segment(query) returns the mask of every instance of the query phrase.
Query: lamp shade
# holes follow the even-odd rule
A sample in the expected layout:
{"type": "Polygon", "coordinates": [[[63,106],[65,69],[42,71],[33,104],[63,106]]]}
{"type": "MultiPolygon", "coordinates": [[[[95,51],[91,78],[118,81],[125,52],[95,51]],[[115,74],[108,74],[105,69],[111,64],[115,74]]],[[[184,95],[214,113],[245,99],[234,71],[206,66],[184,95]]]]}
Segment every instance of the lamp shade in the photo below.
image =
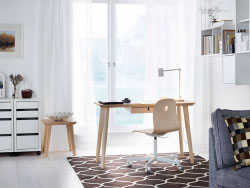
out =
{"type": "Polygon", "coordinates": [[[159,68],[158,71],[158,75],[159,77],[163,77],[164,76],[164,72],[163,68],[159,68]]]}

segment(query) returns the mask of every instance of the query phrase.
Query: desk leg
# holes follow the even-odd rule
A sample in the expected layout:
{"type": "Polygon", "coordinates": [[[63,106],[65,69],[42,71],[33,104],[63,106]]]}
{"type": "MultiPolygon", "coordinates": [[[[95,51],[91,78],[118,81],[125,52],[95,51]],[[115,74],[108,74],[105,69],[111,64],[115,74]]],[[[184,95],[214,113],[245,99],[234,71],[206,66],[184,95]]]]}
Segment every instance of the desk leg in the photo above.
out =
{"type": "Polygon", "coordinates": [[[181,106],[177,106],[177,110],[179,123],[180,127],[179,134],[179,141],[180,153],[180,157],[181,159],[184,158],[183,147],[183,139],[182,124],[181,110],[181,106]]]}
{"type": "Polygon", "coordinates": [[[190,163],[193,164],[194,164],[194,156],[193,152],[192,143],[191,133],[190,126],[189,115],[188,106],[184,105],[183,108],[185,123],[186,131],[188,142],[189,151],[190,159],[190,163]]]}
{"type": "Polygon", "coordinates": [[[109,115],[109,108],[105,108],[104,117],[104,125],[103,129],[102,144],[102,152],[101,165],[101,169],[104,169],[105,167],[105,163],[106,151],[107,137],[108,131],[109,115]]]}
{"type": "Polygon", "coordinates": [[[99,161],[100,150],[101,146],[101,142],[103,130],[104,116],[104,108],[101,108],[99,122],[98,134],[97,139],[96,155],[96,163],[100,162],[99,161]]]}

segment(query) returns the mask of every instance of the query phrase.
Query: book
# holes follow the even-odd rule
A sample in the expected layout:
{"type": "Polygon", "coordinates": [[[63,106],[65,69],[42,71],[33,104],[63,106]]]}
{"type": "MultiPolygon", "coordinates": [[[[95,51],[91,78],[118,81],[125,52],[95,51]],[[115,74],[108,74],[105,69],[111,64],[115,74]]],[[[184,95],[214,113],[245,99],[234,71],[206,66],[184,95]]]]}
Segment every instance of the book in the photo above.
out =
{"type": "Polygon", "coordinates": [[[228,54],[235,53],[235,30],[224,30],[223,33],[223,39],[224,39],[223,43],[224,51],[223,49],[224,54],[228,54]]]}
{"type": "Polygon", "coordinates": [[[221,54],[221,35],[216,34],[212,37],[214,37],[214,54],[221,54]]]}
{"type": "Polygon", "coordinates": [[[213,37],[209,35],[204,35],[203,38],[203,47],[202,52],[203,50],[203,55],[206,55],[213,54],[213,37]]]}

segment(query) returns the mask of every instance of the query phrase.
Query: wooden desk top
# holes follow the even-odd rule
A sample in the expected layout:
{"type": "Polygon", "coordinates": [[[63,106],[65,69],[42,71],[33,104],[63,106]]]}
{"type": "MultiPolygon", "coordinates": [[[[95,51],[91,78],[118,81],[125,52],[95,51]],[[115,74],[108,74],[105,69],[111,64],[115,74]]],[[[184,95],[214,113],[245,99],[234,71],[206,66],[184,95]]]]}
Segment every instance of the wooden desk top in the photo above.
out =
{"type": "Polygon", "coordinates": [[[50,125],[61,125],[72,124],[76,124],[77,122],[75,120],[71,119],[66,120],[62,121],[56,121],[49,119],[44,119],[41,121],[45,124],[50,125]]]}
{"type": "MultiPolygon", "coordinates": [[[[132,103],[116,104],[101,104],[98,102],[96,102],[94,103],[102,108],[133,108],[154,107],[156,103],[157,102],[144,102],[132,103]]],[[[182,102],[176,101],[176,105],[179,106],[191,106],[195,104],[195,102],[187,101],[180,101],[182,102]]]]}

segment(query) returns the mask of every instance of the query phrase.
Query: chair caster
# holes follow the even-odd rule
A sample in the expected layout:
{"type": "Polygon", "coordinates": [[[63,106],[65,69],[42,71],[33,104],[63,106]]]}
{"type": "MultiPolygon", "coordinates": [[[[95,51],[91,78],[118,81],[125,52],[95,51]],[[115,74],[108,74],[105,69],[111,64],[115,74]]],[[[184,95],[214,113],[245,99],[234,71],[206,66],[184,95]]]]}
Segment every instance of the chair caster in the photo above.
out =
{"type": "Polygon", "coordinates": [[[182,171],[182,166],[181,165],[177,165],[178,170],[181,171],[182,171]]]}
{"type": "Polygon", "coordinates": [[[129,168],[133,167],[132,166],[132,164],[129,160],[127,163],[129,168]]]}
{"type": "Polygon", "coordinates": [[[146,167],[145,170],[145,172],[149,174],[151,169],[149,168],[151,167],[146,167]]]}

